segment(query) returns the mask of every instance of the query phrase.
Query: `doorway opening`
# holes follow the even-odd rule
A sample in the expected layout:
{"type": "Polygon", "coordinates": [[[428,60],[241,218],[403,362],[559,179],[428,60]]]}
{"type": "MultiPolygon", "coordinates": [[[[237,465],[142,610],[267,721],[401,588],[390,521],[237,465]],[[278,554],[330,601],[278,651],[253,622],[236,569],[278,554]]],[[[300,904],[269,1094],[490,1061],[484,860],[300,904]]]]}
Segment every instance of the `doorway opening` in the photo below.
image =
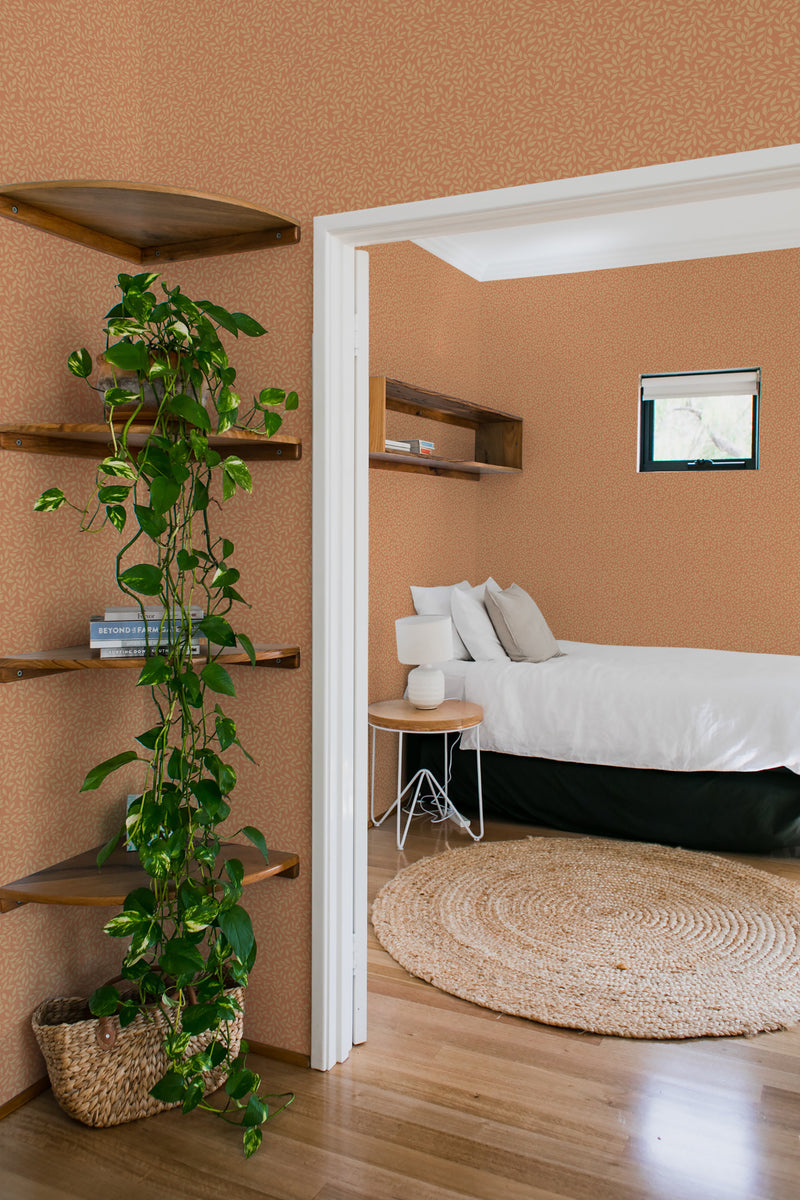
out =
{"type": "Polygon", "coordinates": [[[647,218],[636,258],[613,265],[677,260],[800,246],[797,217],[775,224],[769,199],[800,190],[800,146],[794,145],[320,217],[314,221],[313,516],[313,761],[312,1066],[323,1070],[347,1058],[352,1045],[366,1037],[366,844],[368,793],[367,764],[368,492],[368,397],[369,387],[368,258],[359,246],[426,239],[426,248],[453,235],[529,228],[625,213],[627,222],[647,218]],[[698,236],[697,205],[721,215],[707,226],[715,233],[698,236]],[[736,220],[720,219],[736,209],[736,220]]]}

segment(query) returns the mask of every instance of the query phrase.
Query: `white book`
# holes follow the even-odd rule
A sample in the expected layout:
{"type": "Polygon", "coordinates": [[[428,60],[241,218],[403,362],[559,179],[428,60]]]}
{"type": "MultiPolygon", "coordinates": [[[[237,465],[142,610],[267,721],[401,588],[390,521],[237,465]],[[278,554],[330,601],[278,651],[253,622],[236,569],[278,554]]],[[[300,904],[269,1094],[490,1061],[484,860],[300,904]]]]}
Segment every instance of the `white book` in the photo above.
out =
{"type": "MultiPolygon", "coordinates": [[[[133,645],[129,644],[111,645],[104,642],[100,648],[100,658],[142,658],[156,654],[163,656],[167,655],[171,648],[166,644],[158,647],[152,646],[147,656],[145,644],[133,645]]],[[[192,657],[201,654],[201,647],[199,643],[193,643],[191,647],[192,657]]]]}
{"type": "Polygon", "coordinates": [[[407,452],[417,454],[432,454],[435,447],[433,441],[414,439],[406,441],[404,440],[386,439],[385,444],[385,450],[389,452],[407,452]]]}
{"type": "MultiPolygon", "coordinates": [[[[125,606],[119,605],[117,606],[107,606],[104,611],[104,620],[108,621],[119,620],[142,620],[142,609],[137,605],[125,606]]],[[[144,605],[144,620],[160,620],[165,614],[164,606],[150,605],[144,605]]],[[[201,620],[205,615],[204,609],[198,605],[190,605],[189,614],[192,620],[201,620]]],[[[171,610],[175,614],[179,614],[181,610],[176,607],[171,610]]]]}

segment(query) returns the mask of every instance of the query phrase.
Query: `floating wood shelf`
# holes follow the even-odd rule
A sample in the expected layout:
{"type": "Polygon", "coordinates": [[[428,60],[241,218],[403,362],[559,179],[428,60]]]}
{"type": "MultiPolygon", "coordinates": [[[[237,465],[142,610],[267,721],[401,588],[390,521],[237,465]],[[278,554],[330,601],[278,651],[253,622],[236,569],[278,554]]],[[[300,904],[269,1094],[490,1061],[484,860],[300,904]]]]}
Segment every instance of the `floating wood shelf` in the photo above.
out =
{"type": "MultiPolygon", "coordinates": [[[[98,849],[87,851],[4,886],[0,886],[0,912],[7,912],[28,903],[88,906],[104,906],[121,905],[128,894],[136,888],[149,886],[150,880],[141,866],[137,853],[116,849],[101,867],[97,866],[98,849]]],[[[299,860],[297,854],[268,850],[268,863],[254,846],[248,844],[224,843],[221,850],[225,859],[239,858],[244,868],[244,885],[251,884],[273,876],[282,875],[293,878],[299,874],[299,860]]]]}
{"type": "Polygon", "coordinates": [[[505,474],[518,475],[521,471],[517,468],[465,460],[451,460],[432,455],[419,455],[402,452],[370,452],[370,467],[396,470],[433,475],[470,478],[476,480],[482,475],[493,474],[505,474]]]}
{"type": "Polygon", "coordinates": [[[370,383],[369,459],[371,467],[476,480],[486,474],[519,474],[522,469],[522,418],[385,377],[371,377],[370,383]],[[386,411],[401,412],[413,417],[421,417],[475,430],[475,450],[473,460],[449,460],[438,456],[386,451],[386,411]]]}
{"type": "MultiPolygon", "coordinates": [[[[113,448],[108,427],[105,423],[39,423],[15,425],[0,424],[0,449],[29,453],[78,457],[101,458],[113,448]]],[[[303,452],[300,439],[275,435],[269,438],[262,434],[241,430],[228,430],[224,434],[208,434],[209,444],[217,449],[229,448],[245,461],[272,460],[298,460],[303,452]]],[[[128,434],[128,444],[133,447],[142,445],[152,425],[150,421],[133,423],[128,434]]]]}
{"type": "MultiPolygon", "coordinates": [[[[45,423],[33,425],[0,425],[0,449],[29,453],[99,458],[111,450],[108,427],[104,424],[67,424],[45,423]]],[[[80,669],[112,669],[136,667],[140,669],[144,658],[101,659],[98,651],[85,646],[78,646],[0,656],[0,682],[9,682],[80,669]]],[[[230,430],[223,434],[211,435],[208,440],[217,449],[233,449],[241,459],[251,461],[272,459],[298,460],[303,452],[299,439],[275,436],[271,438],[246,431],[230,430]]],[[[300,652],[297,646],[265,644],[256,647],[256,665],[292,669],[300,666],[300,652]]],[[[218,661],[226,664],[250,664],[245,650],[223,652],[218,661]]],[[[137,431],[135,423],[129,434],[129,444],[141,444],[151,426],[149,420],[137,431]]]]}
{"type": "MultiPolygon", "coordinates": [[[[92,649],[87,646],[78,646],[51,650],[37,651],[13,655],[0,656],[0,683],[15,682],[25,679],[84,669],[114,670],[135,668],[141,670],[145,657],[129,658],[101,658],[99,649],[92,649]]],[[[262,644],[254,646],[257,666],[284,669],[297,669],[300,665],[300,648],[296,646],[262,644]]],[[[214,660],[224,665],[251,665],[246,650],[225,650],[214,660]]],[[[193,661],[199,666],[205,661],[203,655],[195,657],[193,661]]]]}
{"type": "Polygon", "coordinates": [[[247,202],[185,189],[131,182],[68,180],[0,185],[0,215],[7,218],[143,266],[243,252],[294,244],[300,240],[300,227],[293,219],[247,202]]]}

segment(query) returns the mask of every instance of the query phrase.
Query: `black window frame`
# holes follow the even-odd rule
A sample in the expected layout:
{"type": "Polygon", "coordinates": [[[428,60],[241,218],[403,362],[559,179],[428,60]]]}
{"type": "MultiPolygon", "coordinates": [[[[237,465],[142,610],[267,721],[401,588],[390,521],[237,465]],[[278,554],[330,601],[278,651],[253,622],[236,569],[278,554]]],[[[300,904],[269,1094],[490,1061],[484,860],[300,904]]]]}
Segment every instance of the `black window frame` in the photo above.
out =
{"type": "Polygon", "coordinates": [[[757,470],[759,463],[759,441],[761,374],[760,368],[739,368],[724,370],[682,372],[647,373],[640,376],[639,387],[639,454],[638,469],[640,473],[675,471],[704,470],[757,470]],[[654,399],[644,400],[644,381],[648,379],[695,376],[740,374],[757,374],[756,390],[752,397],[751,454],[744,459],[694,459],[660,460],[653,458],[654,399]]]}

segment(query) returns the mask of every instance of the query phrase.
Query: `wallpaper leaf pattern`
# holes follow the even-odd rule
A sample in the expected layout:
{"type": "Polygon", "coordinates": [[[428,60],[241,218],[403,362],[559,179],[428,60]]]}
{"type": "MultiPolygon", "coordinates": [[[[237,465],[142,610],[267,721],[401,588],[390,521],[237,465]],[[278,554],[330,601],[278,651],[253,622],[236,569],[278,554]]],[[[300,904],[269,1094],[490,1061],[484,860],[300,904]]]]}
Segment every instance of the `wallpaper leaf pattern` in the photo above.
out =
{"type": "MultiPolygon", "coordinates": [[[[0,70],[3,80],[2,172],[7,182],[67,178],[134,179],[233,195],[289,213],[304,224],[300,247],[183,265],[168,278],[260,317],[271,335],[246,353],[245,373],[255,381],[267,373],[300,391],[301,405],[289,431],[306,439],[302,462],[260,472],[254,506],[235,515],[255,635],[292,638],[303,646],[301,671],[256,674],[240,687],[256,767],[242,772],[240,809],[279,847],[300,852],[302,877],[265,886],[253,902],[262,950],[248,1001],[247,1036],[303,1052],[309,1048],[310,855],[311,220],[319,214],[800,141],[798,78],[800,14],[783,0],[340,0],[143,0],[116,7],[99,0],[62,0],[42,14],[26,0],[0,0],[0,70]]],[[[125,679],[57,677],[1,689],[5,829],[0,871],[6,880],[99,842],[122,795],[109,791],[90,806],[77,798],[75,781],[108,747],[120,748],[141,716],[140,699],[125,679]]],[[[65,354],[98,331],[122,262],[0,221],[0,334],[6,366],[2,420],[79,419],[91,412],[91,399],[65,375],[65,354]]],[[[101,537],[77,541],[58,520],[38,525],[30,512],[32,500],[55,473],[46,461],[4,461],[0,506],[3,644],[18,650],[75,639],[87,617],[109,598],[108,547],[101,537]]],[[[0,1103],[22,1090],[43,1072],[28,1029],[29,1013],[46,994],[83,990],[101,981],[113,964],[95,914],[28,909],[0,917],[0,959],[8,1036],[0,1072],[0,1103]]],[[[59,462],[58,474],[78,484],[88,464],[59,462]]]]}

